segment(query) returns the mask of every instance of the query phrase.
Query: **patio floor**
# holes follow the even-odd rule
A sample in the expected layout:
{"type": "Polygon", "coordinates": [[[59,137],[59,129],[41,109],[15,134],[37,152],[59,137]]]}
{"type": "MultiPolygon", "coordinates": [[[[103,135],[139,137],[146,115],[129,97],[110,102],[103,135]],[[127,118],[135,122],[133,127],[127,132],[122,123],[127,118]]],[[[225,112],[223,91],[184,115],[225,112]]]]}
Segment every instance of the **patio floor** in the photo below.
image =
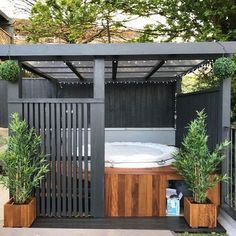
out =
{"type": "Polygon", "coordinates": [[[129,218],[95,218],[97,219],[89,218],[52,218],[38,217],[32,227],[41,228],[68,228],[72,229],[75,228],[80,229],[84,228],[91,229],[121,229],[144,230],[154,231],[161,230],[169,230],[177,232],[213,232],[226,233],[225,229],[219,224],[216,228],[212,229],[204,228],[193,229],[189,227],[183,217],[161,217],[129,218]]]}
{"type": "Polygon", "coordinates": [[[4,228],[0,229],[0,235],[3,236],[55,236],[53,235],[62,236],[68,235],[71,236],[134,236],[132,235],[139,236],[173,236],[173,234],[171,231],[161,230],[114,230],[106,229],[108,230],[100,229],[62,229],[34,228],[29,228],[19,229],[21,228],[10,229],[8,229],[4,228]]]}

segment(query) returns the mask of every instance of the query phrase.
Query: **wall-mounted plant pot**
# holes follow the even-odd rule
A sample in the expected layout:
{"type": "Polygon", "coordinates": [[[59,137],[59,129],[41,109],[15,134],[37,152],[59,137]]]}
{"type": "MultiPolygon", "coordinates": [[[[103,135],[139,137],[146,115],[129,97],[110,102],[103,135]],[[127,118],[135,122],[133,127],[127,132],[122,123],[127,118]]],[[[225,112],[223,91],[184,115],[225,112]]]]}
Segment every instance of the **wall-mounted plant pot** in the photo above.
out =
{"type": "Polygon", "coordinates": [[[202,204],[194,203],[192,198],[190,197],[185,197],[184,200],[184,216],[190,227],[195,228],[202,227],[206,227],[213,228],[217,226],[217,205],[213,203],[209,202],[210,203],[202,204]]]}
{"type": "Polygon", "coordinates": [[[30,227],[34,221],[36,217],[36,200],[35,198],[31,198],[26,204],[14,204],[13,199],[10,199],[4,206],[4,227],[30,227]]]}

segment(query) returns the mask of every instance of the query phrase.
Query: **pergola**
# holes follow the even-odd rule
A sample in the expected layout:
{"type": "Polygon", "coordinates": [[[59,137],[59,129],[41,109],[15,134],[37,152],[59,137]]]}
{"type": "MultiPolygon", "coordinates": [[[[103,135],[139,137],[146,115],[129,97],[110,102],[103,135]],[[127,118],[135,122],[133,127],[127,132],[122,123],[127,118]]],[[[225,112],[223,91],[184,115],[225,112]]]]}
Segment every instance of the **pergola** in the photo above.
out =
{"type": "Polygon", "coordinates": [[[214,43],[172,43],[152,44],[148,43],[138,44],[120,44],[68,45],[44,45],[16,46],[14,45],[1,47],[1,53],[0,58],[5,59],[10,58],[15,59],[21,62],[23,68],[37,75],[58,83],[67,83],[71,82],[80,83],[88,83],[93,81],[94,65],[94,59],[102,57],[105,61],[105,83],[114,82],[128,81],[132,82],[157,81],[157,82],[175,80],[216,58],[223,55],[227,56],[235,51],[235,42],[222,43],[216,42],[214,43]]]}
{"type": "MultiPolygon", "coordinates": [[[[40,203],[38,207],[38,215],[45,216],[91,215],[97,217],[104,216],[104,157],[105,129],[104,125],[105,107],[105,83],[163,83],[173,81],[177,92],[182,76],[222,56],[229,57],[236,53],[236,42],[200,42],[198,43],[154,43],[132,44],[105,44],[69,45],[0,45],[0,60],[10,59],[15,60],[25,69],[52,82],[56,85],[63,83],[89,83],[93,84],[93,98],[85,98],[81,99],[75,98],[70,99],[60,98],[35,99],[21,98],[21,80],[15,84],[9,84],[8,89],[9,115],[14,111],[18,111],[24,119],[42,135],[42,146],[49,157],[49,161],[52,163],[53,171],[47,175],[46,181],[41,188],[41,194],[35,193],[40,203]],[[66,185],[67,178],[75,177],[78,162],[80,167],[84,165],[85,174],[79,173],[79,179],[84,181],[84,193],[79,186],[79,200],[74,192],[78,183],[75,181],[66,185]],[[57,174],[62,172],[57,162],[63,163],[63,178],[57,174]],[[56,194],[55,184],[59,182],[60,194],[56,194]],[[89,132],[91,132],[91,156],[89,152],[89,132]],[[83,141],[76,143],[75,138],[83,136],[83,141]],[[79,151],[78,156],[76,155],[78,148],[82,149],[82,145],[85,151],[79,151]],[[91,170],[88,170],[88,164],[91,159],[91,170]],[[72,166],[67,172],[66,165],[72,166]],[[83,204],[81,194],[85,195],[83,204]],[[50,189],[50,193],[46,192],[50,189]]],[[[230,124],[230,79],[226,79],[222,83],[220,88],[216,95],[213,110],[217,115],[217,123],[214,131],[218,141],[228,137],[230,124]]],[[[181,111],[189,119],[189,109],[194,109],[185,101],[185,107],[181,111]]],[[[205,102],[205,96],[200,99],[193,99],[196,103],[192,106],[199,105],[205,102]]],[[[181,114],[178,119],[183,128],[187,127],[181,114]]],[[[222,170],[227,169],[225,163],[222,170]]],[[[211,120],[215,122],[215,116],[211,120]]]]}

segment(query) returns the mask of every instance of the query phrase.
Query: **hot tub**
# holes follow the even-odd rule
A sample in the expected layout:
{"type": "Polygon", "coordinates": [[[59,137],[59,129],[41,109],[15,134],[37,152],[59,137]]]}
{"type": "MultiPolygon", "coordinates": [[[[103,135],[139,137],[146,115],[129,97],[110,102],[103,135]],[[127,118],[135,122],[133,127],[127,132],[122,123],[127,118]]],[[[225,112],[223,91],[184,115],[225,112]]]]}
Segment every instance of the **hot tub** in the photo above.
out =
{"type": "Polygon", "coordinates": [[[128,142],[115,142],[111,143],[105,143],[105,167],[122,168],[152,168],[166,166],[171,164],[174,160],[172,156],[173,153],[178,152],[178,150],[176,147],[155,143],[128,142]]]}
{"type": "Polygon", "coordinates": [[[168,179],[173,177],[182,178],[177,175],[175,170],[171,166],[171,164],[174,160],[172,156],[173,153],[179,151],[176,147],[153,143],[124,142],[105,143],[105,215],[108,217],[133,217],[156,216],[165,216],[165,195],[168,179]]]}

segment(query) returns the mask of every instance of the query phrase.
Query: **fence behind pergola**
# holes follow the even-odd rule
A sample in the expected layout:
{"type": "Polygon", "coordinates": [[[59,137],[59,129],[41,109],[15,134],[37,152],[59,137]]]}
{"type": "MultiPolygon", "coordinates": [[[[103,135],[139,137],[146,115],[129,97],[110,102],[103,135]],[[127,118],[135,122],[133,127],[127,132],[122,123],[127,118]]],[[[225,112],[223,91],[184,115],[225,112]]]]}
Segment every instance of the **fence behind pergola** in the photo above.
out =
{"type": "MultiPolygon", "coordinates": [[[[36,189],[37,205],[37,214],[41,216],[90,216],[99,217],[104,216],[104,182],[105,104],[105,84],[115,84],[122,83],[126,84],[171,83],[174,93],[180,92],[180,83],[182,76],[202,66],[209,64],[213,60],[222,56],[231,56],[236,50],[236,45],[233,41],[226,43],[197,43],[135,44],[93,45],[60,45],[0,46],[0,56],[2,60],[10,58],[17,61],[22,68],[34,74],[50,81],[57,89],[66,84],[78,84],[83,89],[84,84],[93,84],[93,89],[89,96],[82,98],[77,98],[75,89],[73,98],[22,98],[22,80],[15,84],[8,84],[8,100],[9,104],[8,111],[9,117],[12,112],[19,112],[22,118],[26,120],[30,126],[35,128],[42,138],[42,150],[47,154],[50,165],[50,171],[42,182],[40,188],[36,189]]],[[[172,125],[176,130],[176,145],[180,145],[184,134],[186,125],[195,115],[195,111],[205,108],[208,115],[208,127],[210,135],[210,147],[229,136],[230,118],[230,79],[225,79],[218,90],[183,95],[173,96],[176,101],[168,108],[172,111],[170,119],[172,125]]],[[[161,120],[167,119],[166,110],[162,110],[161,120]]],[[[161,107],[161,103],[159,99],[157,110],[161,107]]],[[[223,194],[227,190],[223,186],[223,194]]],[[[227,166],[222,166],[224,171],[227,166]]]]}

